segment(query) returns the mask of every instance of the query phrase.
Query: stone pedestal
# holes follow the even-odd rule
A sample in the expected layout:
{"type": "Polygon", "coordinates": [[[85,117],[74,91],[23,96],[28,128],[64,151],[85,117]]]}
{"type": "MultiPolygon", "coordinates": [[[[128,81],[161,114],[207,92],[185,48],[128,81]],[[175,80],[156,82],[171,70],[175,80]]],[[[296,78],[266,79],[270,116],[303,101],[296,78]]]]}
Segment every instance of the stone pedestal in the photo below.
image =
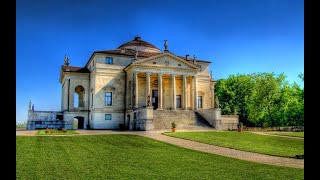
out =
{"type": "Polygon", "coordinates": [[[155,129],[154,128],[153,121],[153,107],[147,107],[146,110],[146,116],[145,129],[146,131],[151,130],[155,129]]]}
{"type": "Polygon", "coordinates": [[[220,130],[222,128],[221,123],[221,109],[219,108],[214,108],[213,111],[213,118],[214,122],[213,120],[213,125],[216,129],[220,130]]]}

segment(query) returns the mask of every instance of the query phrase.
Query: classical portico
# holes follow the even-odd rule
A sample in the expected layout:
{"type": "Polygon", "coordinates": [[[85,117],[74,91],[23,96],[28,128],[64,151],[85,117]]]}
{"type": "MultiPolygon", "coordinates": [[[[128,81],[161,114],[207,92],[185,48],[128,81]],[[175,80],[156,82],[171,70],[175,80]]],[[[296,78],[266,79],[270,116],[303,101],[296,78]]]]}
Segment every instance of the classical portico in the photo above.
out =
{"type": "Polygon", "coordinates": [[[153,110],[173,110],[177,109],[190,110],[196,110],[198,107],[198,102],[197,98],[198,94],[197,90],[197,76],[199,69],[198,67],[192,64],[184,62],[184,60],[174,56],[168,52],[166,52],[158,56],[134,62],[124,70],[127,71],[127,84],[133,84],[131,94],[126,96],[129,96],[128,100],[133,102],[128,104],[130,109],[130,104],[135,108],[148,107],[148,96],[150,96],[150,106],[153,106],[153,110]],[[132,82],[130,81],[132,76],[132,82]]]}
{"type": "Polygon", "coordinates": [[[167,109],[171,110],[180,109],[197,109],[197,98],[196,75],[188,74],[169,73],[159,72],[139,72],[135,71],[137,72],[133,72],[134,80],[134,92],[135,108],[144,107],[148,107],[148,96],[150,96],[151,105],[153,106],[155,110],[162,110],[167,109]]]}

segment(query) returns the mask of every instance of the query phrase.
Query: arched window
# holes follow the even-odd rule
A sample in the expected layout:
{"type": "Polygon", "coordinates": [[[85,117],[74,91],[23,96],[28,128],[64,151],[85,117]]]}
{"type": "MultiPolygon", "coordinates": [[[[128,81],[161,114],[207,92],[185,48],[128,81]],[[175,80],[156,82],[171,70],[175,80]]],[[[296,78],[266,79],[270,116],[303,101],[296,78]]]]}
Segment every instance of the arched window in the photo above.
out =
{"type": "Polygon", "coordinates": [[[75,89],[74,98],[74,106],[75,108],[80,107],[84,107],[84,89],[83,87],[79,85],[79,87],[78,85],[75,89]]]}
{"type": "Polygon", "coordinates": [[[79,100],[79,97],[77,93],[75,91],[74,96],[74,107],[76,108],[80,107],[78,106],[79,104],[78,105],[79,100]]]}

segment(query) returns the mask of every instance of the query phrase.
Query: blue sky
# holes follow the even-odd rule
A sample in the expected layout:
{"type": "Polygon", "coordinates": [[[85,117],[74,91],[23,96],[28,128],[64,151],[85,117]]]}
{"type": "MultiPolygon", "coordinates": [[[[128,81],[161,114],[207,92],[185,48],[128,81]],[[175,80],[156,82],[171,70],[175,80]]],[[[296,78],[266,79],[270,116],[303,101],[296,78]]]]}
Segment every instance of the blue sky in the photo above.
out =
{"type": "Polygon", "coordinates": [[[63,63],[64,55],[68,54],[71,66],[84,66],[94,51],[101,50],[114,49],[138,35],[144,40],[153,44],[163,50],[164,39],[168,40],[168,49],[174,54],[184,56],[188,53],[192,58],[194,54],[199,59],[212,61],[210,68],[215,79],[227,78],[230,74],[261,72],[273,72],[277,74],[284,73],[290,83],[296,82],[303,87],[303,82],[298,78],[298,74],[304,71],[304,0],[188,0],[184,1],[154,0],[139,0],[133,1],[125,0],[117,1],[105,0],[101,1],[97,0],[84,1],[58,0],[45,1],[37,0],[16,0],[16,121],[22,122],[27,120],[27,112],[29,99],[35,104],[35,110],[60,110],[61,100],[61,86],[59,82],[60,67],[63,63]]]}

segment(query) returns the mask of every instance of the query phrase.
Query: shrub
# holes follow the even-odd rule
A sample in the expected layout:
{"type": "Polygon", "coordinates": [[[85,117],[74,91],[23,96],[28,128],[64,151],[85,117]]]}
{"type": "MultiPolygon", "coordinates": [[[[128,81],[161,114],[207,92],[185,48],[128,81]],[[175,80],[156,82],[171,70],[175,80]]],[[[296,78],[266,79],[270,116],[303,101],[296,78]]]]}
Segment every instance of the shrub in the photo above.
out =
{"type": "Polygon", "coordinates": [[[176,125],[173,121],[172,124],[172,128],[176,128],[176,125]]]}

